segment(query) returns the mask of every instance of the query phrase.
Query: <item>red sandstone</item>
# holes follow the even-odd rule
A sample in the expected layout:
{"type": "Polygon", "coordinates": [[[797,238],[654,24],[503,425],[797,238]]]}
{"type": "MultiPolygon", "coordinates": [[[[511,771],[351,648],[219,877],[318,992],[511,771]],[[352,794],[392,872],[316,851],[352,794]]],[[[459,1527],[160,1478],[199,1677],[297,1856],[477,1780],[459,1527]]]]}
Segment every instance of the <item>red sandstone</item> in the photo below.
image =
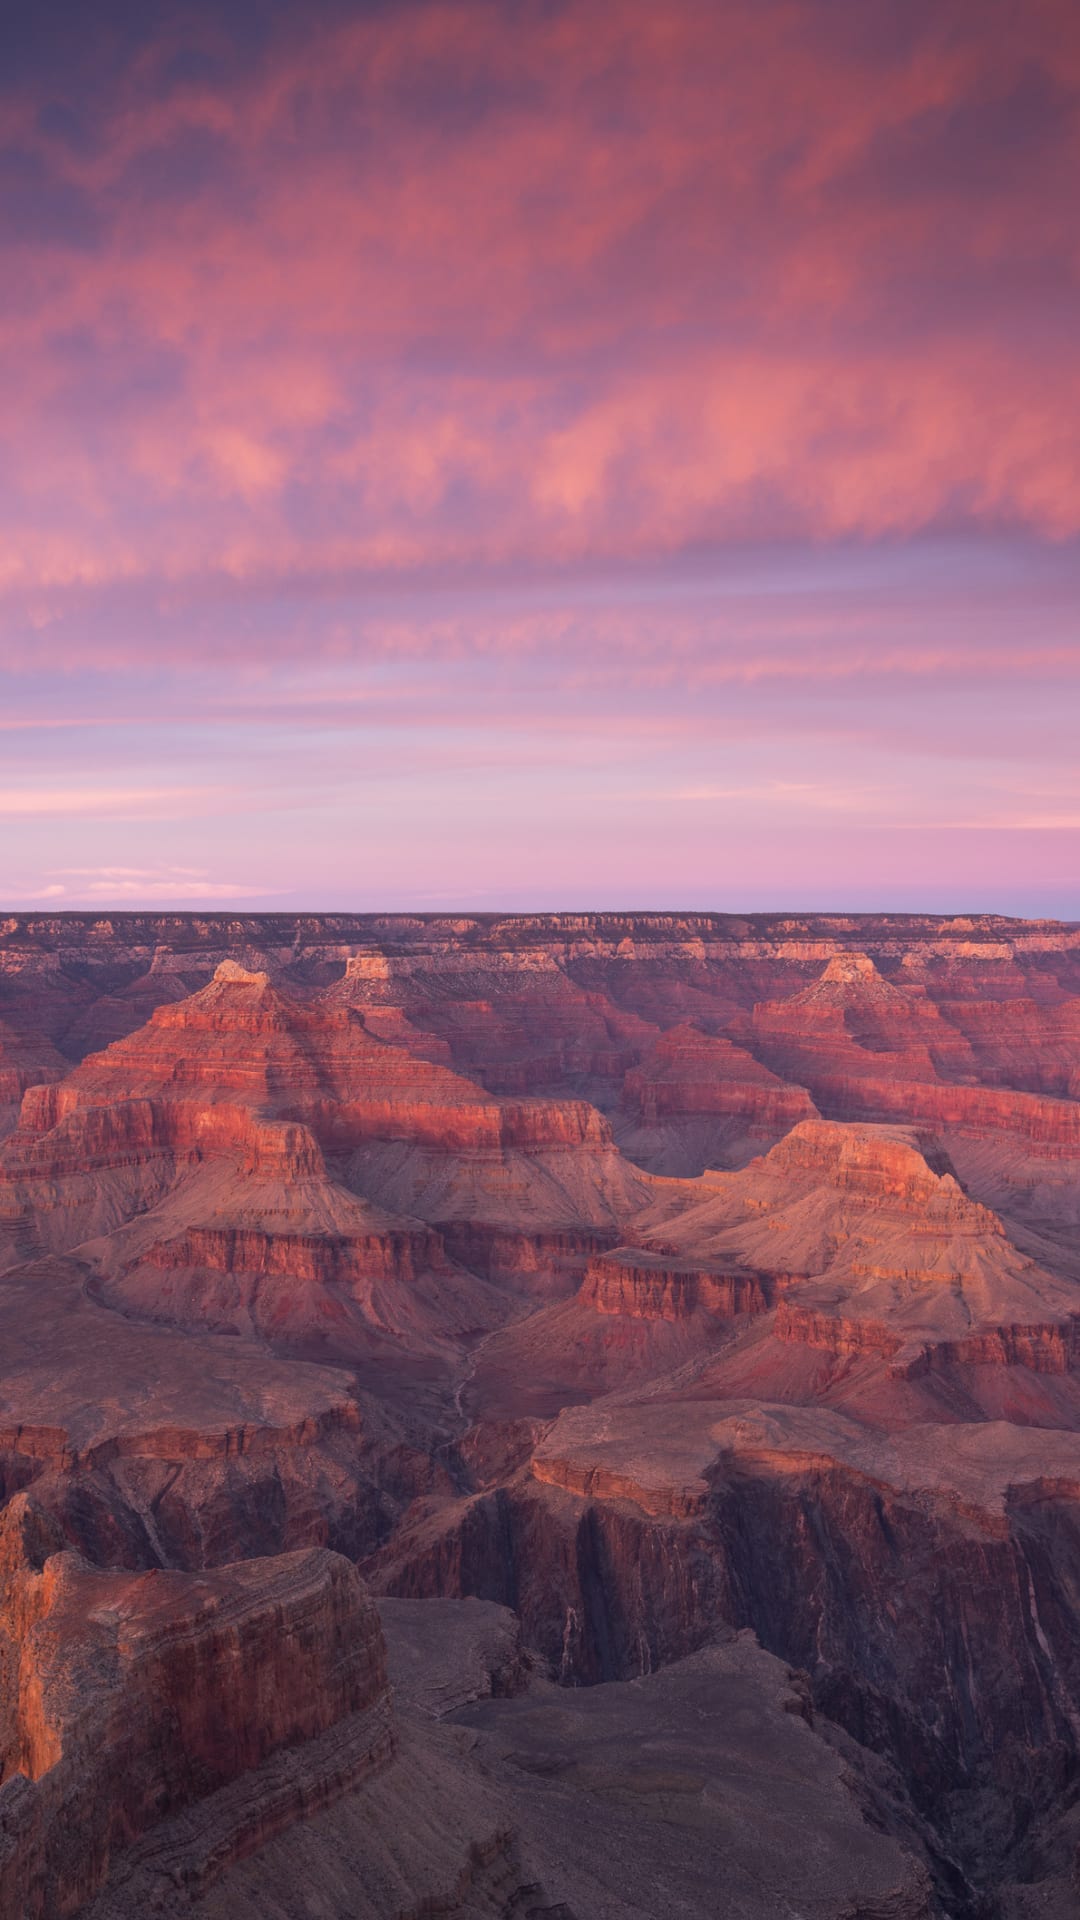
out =
{"type": "MultiPolygon", "coordinates": [[[[127,1919],[174,1895],[205,1914],[288,1911],[290,1875],[357,1914],[556,1911],[543,1789],[493,1749],[484,1764],[388,1704],[378,1628],[356,1566],[385,1594],[513,1607],[520,1637],[496,1670],[561,1727],[549,1680],[641,1684],[745,1628],[800,1678],[794,1710],[818,1717],[870,1817],[844,1806],[843,1834],[873,1833],[861,1892],[823,1839],[814,1916],[1015,1920],[1075,1910],[1069,1781],[1080,1759],[1073,1603],[1080,1494],[1080,929],[1049,924],[697,915],[326,919],[117,916],[91,924],[43,915],[0,922],[0,1555],[4,1781],[0,1789],[0,1912],[127,1919]],[[413,1876],[393,1850],[419,1792],[432,1848],[413,1876]],[[515,1810],[509,1825],[489,1797],[496,1775],[515,1810]]],[[[741,1711],[775,1684],[755,1665],[741,1711]]]]}

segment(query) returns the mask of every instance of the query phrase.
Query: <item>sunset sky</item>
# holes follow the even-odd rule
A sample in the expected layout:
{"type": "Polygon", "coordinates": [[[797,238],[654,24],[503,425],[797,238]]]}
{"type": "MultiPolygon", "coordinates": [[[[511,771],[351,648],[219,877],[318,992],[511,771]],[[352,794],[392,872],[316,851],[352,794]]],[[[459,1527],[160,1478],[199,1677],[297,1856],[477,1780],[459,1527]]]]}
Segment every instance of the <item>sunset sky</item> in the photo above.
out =
{"type": "Polygon", "coordinates": [[[1076,0],[510,0],[40,3],[6,10],[0,32],[0,907],[132,905],[364,908],[658,907],[982,910],[1080,917],[1080,18],[1076,0]]]}

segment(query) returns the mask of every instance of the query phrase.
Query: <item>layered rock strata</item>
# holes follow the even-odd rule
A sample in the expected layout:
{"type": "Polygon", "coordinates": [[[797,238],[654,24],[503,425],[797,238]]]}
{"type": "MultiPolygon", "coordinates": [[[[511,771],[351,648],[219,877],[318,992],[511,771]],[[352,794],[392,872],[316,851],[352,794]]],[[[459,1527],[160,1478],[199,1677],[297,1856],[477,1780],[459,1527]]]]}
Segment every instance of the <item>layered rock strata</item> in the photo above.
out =
{"type": "Polygon", "coordinates": [[[292,1920],[302,1898],[349,1915],[491,1914],[711,1911],[716,1887],[747,1920],[796,1904],[819,1919],[1060,1920],[1078,1896],[1071,1803],[1080,1762],[1080,1679],[1074,1645],[1080,1475],[1080,928],[976,917],[590,916],[10,916],[0,928],[0,1488],[24,1560],[8,1568],[3,1787],[14,1900],[122,1920],[151,1911],[292,1920]],[[376,1703],[350,1709],[333,1635],[358,1563],[419,1651],[401,1688],[394,1747],[362,1778],[376,1703]],[[314,1718],[295,1717],[275,1646],[296,1633],[314,1718]],[[146,1699],[167,1699],[178,1737],[164,1746],[146,1699]],[[102,1758],[88,1786],[71,1759],[94,1740],[102,1758]],[[705,1704],[730,1745],[698,1739],[705,1704]],[[603,1814],[612,1844],[586,1856],[603,1814]]]}
{"type": "Polygon", "coordinates": [[[97,1570],[72,1552],[52,1552],[39,1567],[18,1565],[18,1548],[40,1523],[16,1500],[5,1513],[6,1592],[0,1630],[7,1684],[0,1800],[0,1911],[32,1920],[61,1920],[80,1911],[104,1883],[117,1856],[161,1822],[198,1802],[217,1837],[207,1878],[284,1826],[334,1799],[387,1762],[393,1751],[380,1625],[353,1566],[339,1556],[318,1552],[244,1562],[201,1577],[155,1572],[133,1575],[97,1570]],[[238,1781],[262,1772],[259,1793],[231,1794],[236,1821],[228,1819],[225,1799],[238,1781]],[[273,1766],[287,1749],[292,1764],[273,1766]]]}

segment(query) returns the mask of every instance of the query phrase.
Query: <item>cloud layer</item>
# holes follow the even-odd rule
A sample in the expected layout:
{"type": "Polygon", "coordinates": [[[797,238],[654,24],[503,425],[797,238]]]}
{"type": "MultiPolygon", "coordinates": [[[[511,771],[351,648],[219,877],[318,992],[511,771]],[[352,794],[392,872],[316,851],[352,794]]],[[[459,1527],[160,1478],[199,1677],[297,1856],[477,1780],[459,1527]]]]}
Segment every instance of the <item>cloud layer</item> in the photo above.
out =
{"type": "MultiPolygon", "coordinates": [[[[387,787],[397,866],[414,894],[432,885],[425,841],[433,816],[460,818],[451,886],[505,885],[481,830],[495,792],[521,835],[534,815],[568,838],[534,857],[537,888],[598,885],[615,857],[600,798],[564,772],[586,737],[622,785],[626,845],[614,864],[648,897],[672,870],[651,839],[653,794],[712,792],[780,888],[790,885],[780,835],[799,826],[807,791],[832,789],[836,751],[899,754],[890,830],[922,828],[927,814],[1030,835],[1030,820],[1072,821],[1071,803],[1016,809],[996,772],[956,811],[949,768],[996,754],[1054,788],[1069,777],[1062,716],[1077,690],[1075,595],[1080,547],[1080,226],[1080,21],[1070,0],[729,0],[564,0],[278,6],[269,0],[137,9],[107,0],[96,10],[56,4],[9,26],[0,86],[0,354],[10,371],[0,426],[0,735],[9,747],[0,811],[21,836],[0,872],[6,890],[76,887],[61,866],[132,867],[124,886],[168,884],[135,844],[130,814],[173,823],[165,868],[194,867],[184,884],[302,892],[309,866],[249,878],[270,800],[299,823],[316,803],[339,869],[383,766],[410,765],[416,804],[387,787]],[[216,812],[252,824],[215,866],[204,821],[216,812]],[[98,841],[82,859],[74,818],[98,841]]],[[[822,833],[812,886],[843,890],[851,859],[822,833]]],[[[868,787],[848,778],[839,812],[874,820],[868,787]]],[[[964,879],[951,844],[931,856],[933,887],[964,879]]],[[[703,848],[662,802],[663,831],[686,834],[685,887],[703,848]]],[[[339,889],[388,884],[354,864],[339,889]]],[[[715,863],[699,876],[702,893],[729,883],[715,863]]]]}

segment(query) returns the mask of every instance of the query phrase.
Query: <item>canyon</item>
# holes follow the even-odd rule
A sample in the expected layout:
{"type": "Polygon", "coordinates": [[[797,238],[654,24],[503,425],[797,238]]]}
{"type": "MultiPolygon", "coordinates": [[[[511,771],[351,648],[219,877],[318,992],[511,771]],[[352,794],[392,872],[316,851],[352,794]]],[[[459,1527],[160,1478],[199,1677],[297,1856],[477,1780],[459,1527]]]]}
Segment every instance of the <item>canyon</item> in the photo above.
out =
{"type": "Polygon", "coordinates": [[[125,914],[0,916],[0,1920],[226,1920],[661,1920],[1066,1920],[1080,1905],[1080,925],[971,916],[125,914]]]}

